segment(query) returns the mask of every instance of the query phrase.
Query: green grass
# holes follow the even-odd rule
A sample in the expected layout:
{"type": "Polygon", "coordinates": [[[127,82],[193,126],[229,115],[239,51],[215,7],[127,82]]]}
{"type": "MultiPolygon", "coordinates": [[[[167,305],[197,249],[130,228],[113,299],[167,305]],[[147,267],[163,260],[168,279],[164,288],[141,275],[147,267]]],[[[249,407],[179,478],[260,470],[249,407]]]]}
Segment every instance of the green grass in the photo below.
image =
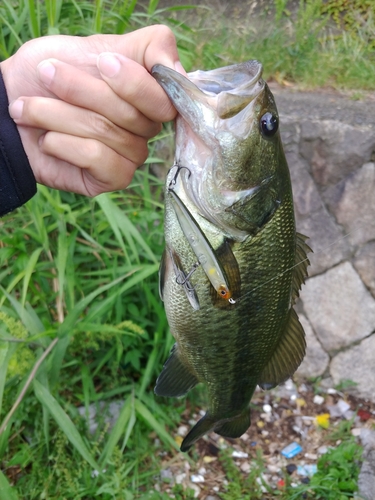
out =
{"type": "Polygon", "coordinates": [[[162,183],[145,170],[138,171],[130,188],[124,193],[104,194],[93,200],[40,187],[38,194],[24,207],[2,219],[0,225],[1,242],[0,255],[1,282],[0,313],[0,343],[1,371],[0,384],[1,418],[7,425],[0,439],[0,458],[6,468],[19,465],[23,471],[16,487],[21,497],[36,498],[44,491],[47,498],[59,498],[64,488],[72,492],[63,498],[85,498],[89,487],[91,492],[102,491],[100,498],[112,498],[105,493],[109,483],[112,488],[134,483],[139,463],[156,468],[156,459],[148,458],[150,442],[147,435],[153,431],[168,450],[178,448],[165,426],[176,427],[177,418],[172,419],[173,410],[164,411],[151,394],[151,387],[172,345],[162,304],[158,296],[157,273],[163,246],[162,222],[163,210],[161,199],[162,183]],[[124,401],[120,417],[109,434],[89,436],[84,419],[79,417],[75,408],[113,399],[124,401]],[[93,481],[91,471],[107,469],[106,476],[101,475],[93,481]],[[81,465],[65,466],[71,474],[62,473],[61,463],[81,465]],[[125,448],[127,460],[119,467],[119,461],[125,448]],[[24,443],[28,432],[32,437],[31,444],[24,443]],[[18,396],[26,386],[26,393],[20,401],[18,396]],[[41,361],[38,371],[33,368],[37,360],[41,361]]]}
{"type": "MultiPolygon", "coordinates": [[[[319,0],[300,1],[298,10],[294,12],[287,10],[291,2],[283,0],[274,1],[275,6],[269,14],[267,9],[258,17],[249,16],[235,20],[222,17],[216,18],[210,13],[202,15],[203,20],[197,28],[197,52],[194,66],[208,69],[249,59],[257,59],[263,63],[265,79],[272,79],[282,84],[297,84],[300,88],[309,89],[326,86],[349,90],[375,90],[375,4],[371,1],[371,9],[354,11],[348,7],[352,21],[350,25],[343,24],[342,29],[338,29],[336,21],[340,16],[338,1],[323,2],[319,0]]],[[[358,6],[362,3],[356,2],[358,6]]]]}

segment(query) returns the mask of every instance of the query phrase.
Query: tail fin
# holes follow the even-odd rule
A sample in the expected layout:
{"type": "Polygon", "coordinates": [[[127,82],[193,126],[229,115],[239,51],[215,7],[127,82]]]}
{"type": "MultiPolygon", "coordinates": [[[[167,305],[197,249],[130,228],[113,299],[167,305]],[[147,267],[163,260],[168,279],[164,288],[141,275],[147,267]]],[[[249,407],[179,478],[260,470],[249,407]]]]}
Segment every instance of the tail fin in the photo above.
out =
{"type": "Polygon", "coordinates": [[[224,422],[222,425],[215,427],[215,432],[220,435],[224,437],[237,438],[244,434],[250,426],[250,410],[246,410],[234,419],[229,421],[224,422]]]}
{"type": "Polygon", "coordinates": [[[214,431],[221,436],[235,438],[239,437],[246,432],[250,425],[250,410],[246,410],[236,417],[230,420],[217,420],[211,417],[210,416],[208,411],[203,418],[192,428],[183,441],[180,448],[183,453],[189,450],[193,444],[205,434],[214,431]]]}
{"type": "Polygon", "coordinates": [[[214,430],[215,425],[217,422],[209,416],[208,411],[203,418],[198,421],[196,425],[192,428],[183,441],[180,448],[183,453],[189,450],[193,444],[205,434],[214,430]]]}

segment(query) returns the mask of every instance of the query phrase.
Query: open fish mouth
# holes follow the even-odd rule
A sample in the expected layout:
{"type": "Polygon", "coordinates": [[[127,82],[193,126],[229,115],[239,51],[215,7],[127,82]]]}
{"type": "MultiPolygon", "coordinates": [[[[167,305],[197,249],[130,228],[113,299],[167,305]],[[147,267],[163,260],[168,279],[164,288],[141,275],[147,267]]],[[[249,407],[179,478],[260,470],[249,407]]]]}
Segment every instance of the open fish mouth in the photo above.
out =
{"type": "Polygon", "coordinates": [[[209,96],[216,97],[216,110],[219,117],[223,119],[229,118],[237,114],[255,98],[263,89],[264,83],[261,78],[263,69],[261,64],[257,60],[252,60],[244,63],[212,70],[208,71],[196,71],[188,74],[189,79],[203,92],[209,96]]]}
{"type": "Polygon", "coordinates": [[[214,110],[217,117],[224,119],[230,118],[236,115],[242,110],[263,91],[265,84],[261,77],[263,69],[261,63],[255,60],[251,60],[243,63],[207,71],[197,71],[189,73],[187,78],[175,71],[161,65],[155,65],[152,69],[153,75],[172,99],[176,108],[182,116],[186,116],[186,98],[179,98],[180,92],[186,93],[192,101],[208,106],[214,110]]]}

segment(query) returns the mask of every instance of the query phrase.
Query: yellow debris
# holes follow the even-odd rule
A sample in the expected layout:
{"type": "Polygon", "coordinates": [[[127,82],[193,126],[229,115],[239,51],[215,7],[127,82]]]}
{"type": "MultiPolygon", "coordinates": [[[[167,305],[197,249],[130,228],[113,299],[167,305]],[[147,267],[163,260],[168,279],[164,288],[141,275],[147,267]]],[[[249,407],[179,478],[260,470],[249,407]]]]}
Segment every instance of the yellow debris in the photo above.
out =
{"type": "Polygon", "coordinates": [[[330,415],[329,413],[325,413],[323,414],[317,415],[315,418],[316,425],[326,429],[329,427],[329,423],[330,415]]]}
{"type": "Polygon", "coordinates": [[[181,436],[177,435],[174,439],[175,439],[175,442],[179,445],[177,446],[181,446],[183,439],[181,436]]]}

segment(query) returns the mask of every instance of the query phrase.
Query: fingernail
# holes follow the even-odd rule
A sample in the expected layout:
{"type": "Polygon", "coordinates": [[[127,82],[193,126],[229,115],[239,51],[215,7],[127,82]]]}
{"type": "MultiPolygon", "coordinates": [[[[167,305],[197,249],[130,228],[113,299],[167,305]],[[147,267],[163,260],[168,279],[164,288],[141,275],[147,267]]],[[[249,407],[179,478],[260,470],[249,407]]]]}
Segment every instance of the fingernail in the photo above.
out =
{"type": "Polygon", "coordinates": [[[177,61],[174,66],[175,66],[175,70],[184,76],[187,76],[187,74],[180,61],[177,61]]]}
{"type": "Polygon", "coordinates": [[[120,72],[121,66],[119,59],[115,55],[111,53],[103,53],[98,56],[97,66],[99,70],[104,76],[109,77],[114,77],[120,72]]]}
{"type": "Polygon", "coordinates": [[[48,60],[47,60],[40,62],[37,67],[38,73],[39,73],[39,77],[45,85],[50,85],[54,77],[56,70],[55,66],[48,60]]]}
{"type": "Polygon", "coordinates": [[[12,102],[11,102],[9,106],[9,113],[11,117],[15,120],[20,119],[22,116],[24,104],[24,101],[20,100],[16,100],[12,102]]]}

